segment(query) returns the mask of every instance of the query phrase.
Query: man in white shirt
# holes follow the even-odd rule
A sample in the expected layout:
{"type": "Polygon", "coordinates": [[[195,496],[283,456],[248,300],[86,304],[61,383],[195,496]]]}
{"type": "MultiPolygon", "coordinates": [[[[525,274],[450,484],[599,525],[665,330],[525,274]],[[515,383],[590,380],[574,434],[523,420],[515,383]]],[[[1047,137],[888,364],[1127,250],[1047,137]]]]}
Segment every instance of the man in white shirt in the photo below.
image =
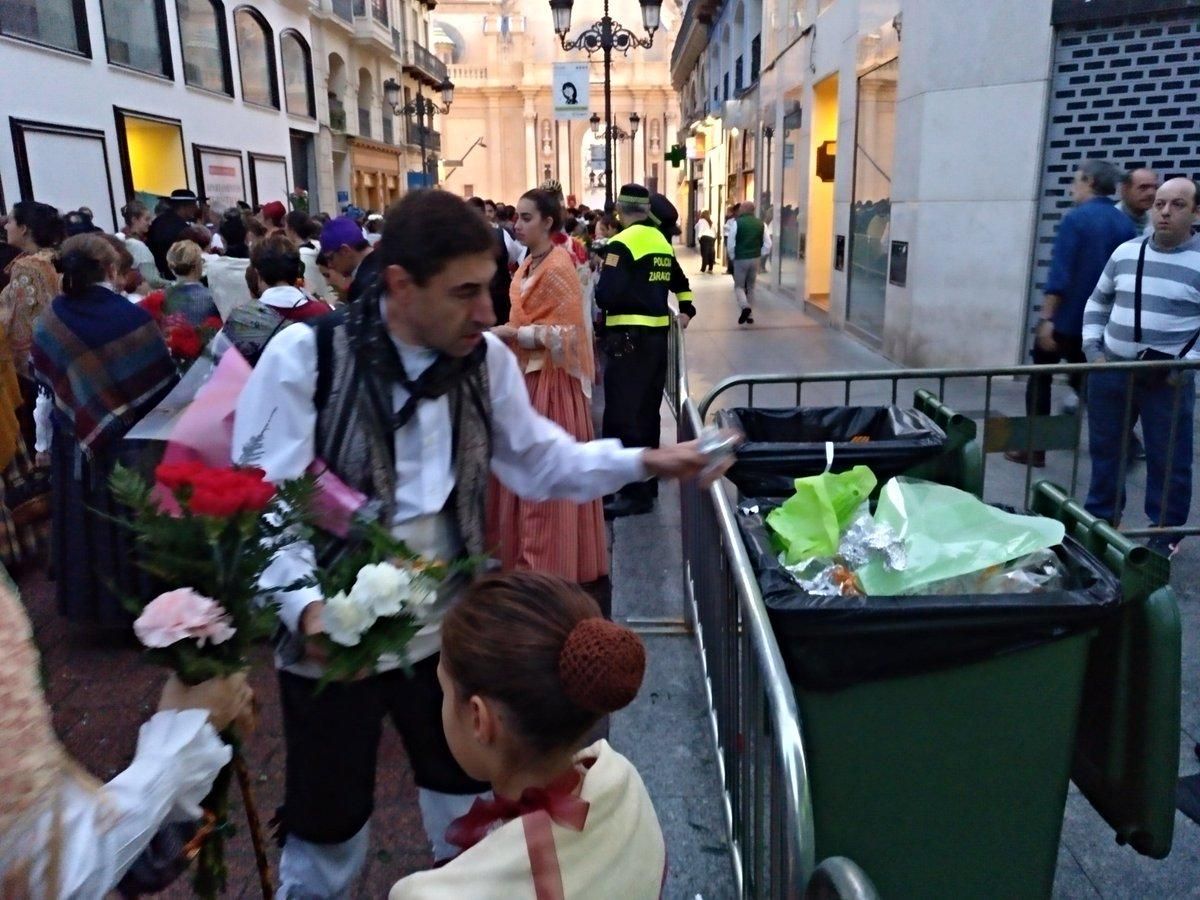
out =
{"type": "MultiPolygon", "coordinates": [[[[494,323],[489,286],[496,263],[494,239],[486,222],[448,191],[416,191],[391,208],[378,248],[380,280],[344,312],[326,317],[324,326],[285,329],[268,345],[240,399],[234,429],[234,457],[256,438],[262,447],[256,461],[274,482],[300,476],[317,458],[381,509],[380,518],[422,555],[444,559],[487,554],[483,540],[487,481],[492,472],[514,492],[532,499],[590,500],[647,477],[695,477],[708,462],[694,443],[651,450],[627,449],[614,440],[578,444],[558,426],[533,411],[514,355],[488,331],[494,323]]],[[[466,777],[449,752],[441,726],[441,693],[436,678],[441,616],[451,598],[440,598],[407,652],[413,675],[381,665],[368,677],[315,690],[322,665],[305,637],[322,633],[323,599],[315,587],[276,594],[286,634],[277,655],[288,758],[282,824],[287,836],[280,868],[280,897],[344,897],[364,863],[373,798],[376,753],[384,716],[390,716],[404,740],[419,791],[423,820],[437,860],[451,855],[444,830],[487,787],[466,777]]],[[[280,588],[304,577],[314,566],[312,547],[300,543],[276,558],[263,580],[280,588]]]]}

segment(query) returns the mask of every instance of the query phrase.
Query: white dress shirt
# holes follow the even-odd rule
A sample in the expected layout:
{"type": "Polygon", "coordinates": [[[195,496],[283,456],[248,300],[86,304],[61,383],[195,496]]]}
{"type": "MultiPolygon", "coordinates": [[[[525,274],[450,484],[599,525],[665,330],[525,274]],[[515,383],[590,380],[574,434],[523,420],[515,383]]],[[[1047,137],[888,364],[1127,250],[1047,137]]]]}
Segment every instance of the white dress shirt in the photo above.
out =
{"type": "MultiPolygon", "coordinates": [[[[498,338],[485,333],[493,434],[492,472],[514,493],[531,500],[562,499],[585,502],[647,477],[640,448],[625,448],[615,439],[581,443],[533,409],[515,356],[498,338]]],[[[262,452],[256,461],[273,483],[301,476],[314,460],[317,413],[313,400],[316,383],[316,339],[312,327],[285,328],[268,344],[239,399],[233,434],[233,459],[240,458],[246,443],[262,432],[262,452]]],[[[402,531],[405,524],[441,515],[453,488],[452,431],[449,397],[420,402],[412,419],[395,433],[396,485],[394,525],[402,531]]],[[[298,544],[289,552],[280,554],[264,574],[264,585],[288,585],[312,570],[312,548],[298,544]]],[[[301,614],[312,601],[323,599],[317,587],[276,594],[283,623],[297,633],[301,614]]],[[[408,377],[417,378],[437,357],[434,351],[395,342],[408,377]]],[[[399,409],[409,395],[399,384],[393,390],[394,408],[399,409]]],[[[416,647],[410,647],[410,663],[422,658],[416,647]]]]}

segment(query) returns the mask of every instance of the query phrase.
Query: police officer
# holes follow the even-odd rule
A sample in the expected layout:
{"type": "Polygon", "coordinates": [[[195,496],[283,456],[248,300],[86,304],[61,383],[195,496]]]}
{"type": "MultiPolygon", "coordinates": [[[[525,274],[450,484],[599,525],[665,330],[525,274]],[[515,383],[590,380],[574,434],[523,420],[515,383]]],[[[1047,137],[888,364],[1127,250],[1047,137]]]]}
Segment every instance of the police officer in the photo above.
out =
{"type": "MultiPolygon", "coordinates": [[[[642,185],[632,184],[622,187],[615,206],[624,229],[609,239],[595,295],[597,305],[604,315],[604,349],[608,359],[604,373],[605,401],[602,430],[604,437],[618,438],[628,447],[659,447],[660,411],[668,366],[669,293],[676,293],[683,327],[695,314],[690,286],[675,257],[672,245],[658,225],[675,210],[666,198],[654,197],[664,218],[656,218],[651,211],[651,193],[642,185]]],[[[656,481],[629,484],[605,503],[605,516],[609,519],[650,512],[657,494],[656,481]]],[[[672,220],[666,228],[676,227],[672,220]]]]}

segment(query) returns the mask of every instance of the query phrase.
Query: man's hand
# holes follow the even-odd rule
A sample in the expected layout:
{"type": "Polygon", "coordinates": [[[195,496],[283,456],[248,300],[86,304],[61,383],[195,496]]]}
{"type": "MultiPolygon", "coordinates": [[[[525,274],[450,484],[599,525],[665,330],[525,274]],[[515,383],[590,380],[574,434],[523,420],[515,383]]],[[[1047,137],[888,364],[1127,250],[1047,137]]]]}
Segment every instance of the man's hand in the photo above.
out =
{"type": "Polygon", "coordinates": [[[690,322],[691,317],[685,313],[678,313],[677,320],[679,321],[681,328],[686,330],[690,322]]]}
{"type": "MultiPolygon", "coordinates": [[[[304,608],[299,621],[301,634],[306,638],[324,634],[323,617],[324,602],[318,600],[310,603],[304,608]]],[[[327,653],[319,642],[305,640],[305,654],[307,658],[322,665],[327,662],[327,653]]]]}
{"type": "Polygon", "coordinates": [[[159,710],[205,709],[208,713],[215,730],[223,731],[231,724],[236,724],[243,735],[253,731],[257,722],[253,691],[246,682],[246,672],[239,672],[228,677],[211,679],[194,686],[185,685],[173,673],[164,685],[159,705],[159,710]]]}
{"type": "Polygon", "coordinates": [[[699,448],[699,441],[692,441],[656,449],[651,448],[643,451],[643,462],[648,472],[654,476],[680,480],[699,478],[701,487],[707,487],[721,477],[732,465],[734,460],[732,455],[722,460],[710,468],[710,460],[699,448]]]}
{"type": "Polygon", "coordinates": [[[1043,319],[1039,321],[1035,334],[1036,336],[1036,346],[1041,350],[1047,352],[1057,352],[1058,346],[1054,339],[1054,333],[1053,322],[1049,319],[1043,319]]]}

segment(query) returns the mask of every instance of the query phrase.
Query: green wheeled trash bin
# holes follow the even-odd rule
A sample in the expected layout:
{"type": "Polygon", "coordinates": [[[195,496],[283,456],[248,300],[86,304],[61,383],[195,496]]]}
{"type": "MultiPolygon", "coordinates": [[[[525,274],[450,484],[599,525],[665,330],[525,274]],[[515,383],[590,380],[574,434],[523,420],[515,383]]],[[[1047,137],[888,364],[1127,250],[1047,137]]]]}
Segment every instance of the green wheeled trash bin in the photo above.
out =
{"type": "MultiPolygon", "coordinates": [[[[1090,654],[1099,635],[1109,634],[1130,619],[1129,602],[1148,599],[1121,593],[1125,579],[1112,570],[1102,542],[1075,539],[1075,528],[1056,552],[1070,575],[1063,589],[1039,594],[909,597],[814,597],[804,594],[780,565],[761,521],[771,501],[743,501],[738,520],[797,698],[813,802],[816,857],[845,856],[858,862],[885,898],[1035,898],[1051,896],[1069,779],[1080,766],[1077,736],[1111,734],[1130,723],[1092,721],[1080,730],[1081,703],[1098,668],[1111,675],[1111,666],[1098,666],[1090,654]]],[[[1128,758],[1139,753],[1122,742],[1125,757],[1089,798],[1111,820],[1126,815],[1125,837],[1162,852],[1162,797],[1145,804],[1120,794],[1136,779],[1147,785],[1146,768],[1128,758]]],[[[1168,645],[1161,657],[1170,677],[1170,615],[1153,642],[1168,645]]],[[[1160,731],[1170,732],[1170,715],[1143,714],[1141,724],[1153,720],[1160,731]]],[[[1093,739],[1091,764],[1106,769],[1105,751],[1096,751],[1093,739]]],[[[1149,781],[1173,784],[1174,770],[1156,773],[1149,781]]],[[[1176,680],[1173,739],[1178,747],[1178,684],[1176,680]]]]}

